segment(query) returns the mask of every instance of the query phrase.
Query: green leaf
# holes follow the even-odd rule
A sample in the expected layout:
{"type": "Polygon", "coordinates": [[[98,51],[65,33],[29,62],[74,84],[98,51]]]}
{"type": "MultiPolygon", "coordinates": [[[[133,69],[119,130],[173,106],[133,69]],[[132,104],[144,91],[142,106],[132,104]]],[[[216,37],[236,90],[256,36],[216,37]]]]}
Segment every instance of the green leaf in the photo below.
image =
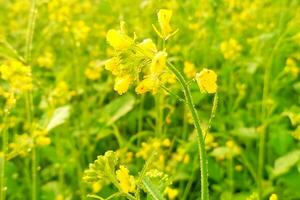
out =
{"type": "Polygon", "coordinates": [[[48,132],[58,126],[62,124],[66,121],[70,114],[70,106],[62,106],[64,107],[60,107],[55,110],[50,120],[49,121],[48,126],[47,124],[46,129],[48,132]]]}
{"type": "Polygon", "coordinates": [[[283,174],[287,172],[294,166],[299,162],[300,158],[300,150],[295,150],[275,160],[275,164],[274,168],[273,173],[274,176],[278,176],[283,174]]]}
{"type": "Polygon", "coordinates": [[[104,112],[107,125],[111,125],[112,124],[128,113],[130,111],[133,109],[135,102],[135,98],[133,95],[129,94],[127,94],[116,99],[104,107],[104,112]]]}
{"type": "Polygon", "coordinates": [[[160,191],[152,182],[148,177],[144,177],[142,181],[144,186],[147,191],[148,194],[155,200],[165,200],[165,198],[164,198],[162,193],[160,191]]]}

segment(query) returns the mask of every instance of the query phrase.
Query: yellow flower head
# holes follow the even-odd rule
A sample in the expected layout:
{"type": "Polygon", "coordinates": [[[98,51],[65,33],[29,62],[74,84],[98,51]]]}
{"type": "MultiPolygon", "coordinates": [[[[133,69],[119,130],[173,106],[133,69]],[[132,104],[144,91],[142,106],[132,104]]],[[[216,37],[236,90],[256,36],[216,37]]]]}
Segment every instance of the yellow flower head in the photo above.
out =
{"type": "Polygon", "coordinates": [[[150,73],[153,74],[160,75],[160,73],[162,73],[166,66],[167,54],[165,51],[159,51],[154,57],[151,63],[150,68],[150,73]]]}
{"type": "Polygon", "coordinates": [[[217,91],[217,75],[214,71],[204,68],[201,72],[196,74],[196,80],[201,92],[204,93],[216,93],[217,91]]]}
{"type": "Polygon", "coordinates": [[[276,194],[272,194],[269,199],[270,200],[278,200],[278,196],[276,194]]]}
{"type": "Polygon", "coordinates": [[[116,50],[124,50],[128,48],[133,44],[133,40],[128,36],[120,31],[114,29],[110,29],[107,33],[106,38],[109,44],[116,50]]]}
{"type": "Polygon", "coordinates": [[[127,75],[120,77],[116,77],[114,86],[114,90],[118,92],[119,95],[121,95],[127,92],[128,89],[132,81],[132,78],[128,75],[127,75]]]}
{"type": "Polygon", "coordinates": [[[196,72],[196,68],[194,64],[191,62],[188,61],[184,62],[184,72],[188,78],[193,78],[195,76],[196,72]]]}
{"type": "Polygon", "coordinates": [[[163,37],[167,37],[172,31],[172,29],[170,25],[170,21],[172,16],[172,11],[170,10],[165,9],[161,9],[161,11],[160,9],[157,15],[158,17],[158,22],[161,29],[161,33],[163,37]]]}
{"type": "Polygon", "coordinates": [[[97,192],[101,191],[102,187],[103,187],[101,183],[98,181],[99,182],[94,182],[92,185],[92,189],[93,193],[99,193],[97,192]]]}
{"type": "Polygon", "coordinates": [[[140,43],[136,45],[142,49],[142,50],[147,51],[151,51],[149,52],[153,53],[157,52],[157,50],[156,46],[152,40],[148,38],[149,39],[145,39],[140,43]]]}
{"type": "Polygon", "coordinates": [[[85,69],[85,73],[84,71],[86,77],[91,80],[96,80],[100,78],[102,70],[103,69],[100,62],[96,61],[92,61],[88,64],[90,65],[85,69]]]}
{"type": "Polygon", "coordinates": [[[119,181],[120,186],[121,190],[125,193],[134,192],[136,188],[135,180],[133,176],[131,175],[129,175],[129,171],[125,166],[121,165],[119,170],[116,171],[117,180],[119,181]]]}
{"type": "Polygon", "coordinates": [[[51,139],[47,136],[38,136],[36,139],[36,144],[39,146],[47,146],[51,143],[51,139]]]}
{"type": "Polygon", "coordinates": [[[114,58],[108,59],[105,63],[105,69],[112,72],[113,75],[118,75],[119,71],[120,60],[116,57],[112,57],[114,58]]]}
{"type": "Polygon", "coordinates": [[[227,41],[223,41],[220,46],[220,49],[225,59],[229,60],[233,60],[237,58],[239,55],[242,49],[242,47],[238,42],[238,41],[232,38],[231,38],[227,41]]]}
{"type": "Polygon", "coordinates": [[[288,58],[286,61],[286,65],[284,69],[284,70],[287,74],[291,74],[292,76],[296,78],[300,72],[300,70],[298,66],[297,65],[296,61],[292,58],[288,58]]]}
{"type": "Polygon", "coordinates": [[[54,60],[53,55],[53,54],[49,52],[45,52],[44,54],[37,58],[37,62],[40,67],[49,69],[52,68],[54,60]]]}
{"type": "Polygon", "coordinates": [[[165,190],[165,192],[170,200],[172,200],[176,198],[177,197],[179,193],[178,189],[174,189],[170,187],[167,187],[165,190]]]}
{"type": "Polygon", "coordinates": [[[32,83],[31,68],[18,61],[12,60],[11,60],[7,62],[7,63],[0,66],[0,76],[9,83],[10,87],[14,90],[19,91],[26,91],[31,90],[33,86],[32,83]]]}
{"type": "Polygon", "coordinates": [[[136,93],[139,94],[144,94],[144,93],[152,91],[155,92],[156,88],[157,90],[158,84],[158,79],[152,77],[148,77],[141,81],[135,89],[136,93]]]}

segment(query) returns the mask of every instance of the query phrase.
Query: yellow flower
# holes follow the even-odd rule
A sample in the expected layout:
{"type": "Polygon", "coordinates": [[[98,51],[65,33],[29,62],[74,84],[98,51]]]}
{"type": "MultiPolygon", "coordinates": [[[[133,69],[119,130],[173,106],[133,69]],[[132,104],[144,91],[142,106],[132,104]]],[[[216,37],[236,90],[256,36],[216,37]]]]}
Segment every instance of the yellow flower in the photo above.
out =
{"type": "Polygon", "coordinates": [[[140,43],[136,45],[142,49],[142,50],[147,51],[151,51],[149,52],[153,53],[157,52],[157,50],[156,46],[152,40],[148,38],[149,39],[145,39],[140,43]]]}
{"type": "Polygon", "coordinates": [[[116,171],[117,180],[119,181],[120,186],[121,190],[125,193],[134,192],[136,188],[135,180],[133,176],[131,175],[129,175],[129,171],[125,166],[121,165],[119,170],[116,171]]]}
{"type": "Polygon", "coordinates": [[[241,172],[243,168],[243,166],[241,165],[236,165],[235,168],[236,171],[241,172]]]}
{"type": "Polygon", "coordinates": [[[173,74],[169,72],[167,72],[163,73],[160,77],[160,80],[165,83],[174,84],[176,83],[176,76],[173,74]]]}
{"type": "Polygon", "coordinates": [[[236,39],[231,38],[227,41],[223,41],[220,46],[221,51],[225,59],[229,60],[233,60],[237,58],[239,55],[242,49],[241,45],[235,40],[236,39]]]}
{"type": "Polygon", "coordinates": [[[118,68],[120,64],[120,60],[116,57],[112,57],[114,58],[108,59],[105,63],[105,69],[112,72],[113,75],[118,75],[119,71],[118,68]]]}
{"type": "Polygon", "coordinates": [[[85,75],[88,79],[92,80],[96,80],[100,78],[102,69],[101,63],[97,61],[92,61],[89,63],[89,67],[85,69],[85,75]]]}
{"type": "Polygon", "coordinates": [[[292,76],[296,78],[298,75],[300,71],[298,66],[297,65],[296,61],[292,58],[288,58],[286,61],[286,65],[284,69],[285,72],[292,75],[292,76]]]}
{"type": "Polygon", "coordinates": [[[164,38],[166,38],[172,31],[172,29],[170,25],[170,21],[172,16],[172,11],[170,10],[164,9],[160,9],[157,15],[158,17],[158,22],[161,29],[161,33],[164,38]]]}
{"type": "Polygon", "coordinates": [[[124,50],[128,48],[133,44],[133,40],[128,36],[120,31],[114,29],[110,29],[107,33],[106,38],[109,44],[116,50],[124,50]]]}
{"type": "Polygon", "coordinates": [[[278,200],[278,196],[276,194],[272,194],[269,198],[269,200],[278,200]]]}
{"type": "Polygon", "coordinates": [[[72,29],[74,36],[77,41],[85,41],[87,38],[90,31],[90,27],[86,25],[87,24],[83,21],[81,20],[79,21],[74,23],[73,29],[72,29]]]}
{"type": "Polygon", "coordinates": [[[114,86],[114,90],[118,92],[119,95],[121,95],[127,92],[128,89],[131,83],[132,79],[129,75],[127,75],[120,77],[116,77],[114,86]]]}
{"type": "Polygon", "coordinates": [[[146,78],[139,83],[135,89],[135,92],[138,94],[144,94],[144,93],[152,91],[155,92],[158,86],[158,79],[151,77],[147,77],[149,78],[146,78]]]}
{"type": "Polygon", "coordinates": [[[179,193],[178,189],[174,189],[170,187],[167,187],[164,192],[165,192],[170,200],[173,200],[177,197],[179,193]]]}
{"type": "Polygon", "coordinates": [[[53,54],[49,52],[45,52],[43,55],[37,58],[37,62],[39,66],[44,68],[48,69],[52,68],[54,59],[53,58],[53,54]]]}
{"type": "Polygon", "coordinates": [[[194,64],[191,62],[188,61],[184,62],[184,72],[188,78],[193,78],[195,76],[196,72],[196,68],[194,64]]]}
{"type": "Polygon", "coordinates": [[[98,193],[102,188],[103,187],[101,183],[99,182],[94,182],[92,185],[92,189],[93,193],[98,193]]]}
{"type": "Polygon", "coordinates": [[[2,79],[6,80],[9,84],[12,89],[18,91],[26,91],[31,90],[33,86],[32,83],[31,68],[18,61],[12,60],[11,60],[7,62],[7,63],[0,66],[0,72],[2,79]]]}
{"type": "Polygon", "coordinates": [[[216,93],[217,91],[217,82],[216,84],[217,79],[217,75],[214,71],[204,68],[201,72],[196,74],[196,80],[201,92],[204,93],[204,92],[211,93],[216,93]]]}
{"type": "Polygon", "coordinates": [[[166,66],[167,54],[165,51],[158,51],[160,52],[156,53],[151,63],[150,68],[150,73],[153,74],[160,75],[162,73],[166,66]]]}
{"type": "Polygon", "coordinates": [[[49,137],[45,136],[38,136],[36,139],[36,144],[39,146],[47,146],[51,143],[51,139],[49,137]]]}

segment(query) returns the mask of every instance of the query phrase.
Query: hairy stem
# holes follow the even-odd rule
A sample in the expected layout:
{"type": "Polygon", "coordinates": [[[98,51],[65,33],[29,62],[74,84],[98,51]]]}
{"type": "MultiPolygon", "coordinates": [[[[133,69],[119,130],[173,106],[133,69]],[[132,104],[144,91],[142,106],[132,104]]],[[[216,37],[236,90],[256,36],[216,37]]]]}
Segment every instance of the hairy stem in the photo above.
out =
{"type": "Polygon", "coordinates": [[[191,93],[186,80],[182,74],[172,63],[168,62],[168,66],[169,68],[174,74],[177,78],[183,90],[188,108],[191,112],[194,123],[195,128],[197,132],[197,138],[199,155],[200,163],[201,184],[201,200],[207,200],[209,199],[208,178],[208,173],[207,160],[205,148],[205,142],[203,134],[201,128],[200,120],[196,109],[195,108],[192,97],[191,93]]]}

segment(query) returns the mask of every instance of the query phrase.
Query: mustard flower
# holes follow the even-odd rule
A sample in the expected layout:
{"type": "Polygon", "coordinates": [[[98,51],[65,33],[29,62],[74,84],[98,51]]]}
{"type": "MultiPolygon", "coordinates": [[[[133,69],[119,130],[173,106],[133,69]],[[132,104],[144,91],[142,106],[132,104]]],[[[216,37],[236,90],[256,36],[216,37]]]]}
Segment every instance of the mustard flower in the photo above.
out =
{"type": "Polygon", "coordinates": [[[150,67],[150,73],[153,74],[159,75],[164,71],[166,67],[167,53],[164,51],[160,51],[157,53],[156,54],[152,60],[150,67]]]}
{"type": "Polygon", "coordinates": [[[118,92],[119,95],[121,95],[127,92],[132,81],[132,78],[128,75],[124,75],[126,76],[116,77],[114,86],[114,90],[118,92]]]}
{"type": "Polygon", "coordinates": [[[217,91],[217,82],[216,84],[217,79],[217,75],[214,71],[204,68],[201,72],[196,74],[196,80],[201,92],[204,93],[210,93],[210,94],[218,92],[217,91]]]}
{"type": "Polygon", "coordinates": [[[238,42],[238,41],[232,38],[231,38],[227,41],[223,41],[220,46],[220,49],[223,55],[226,60],[234,60],[239,56],[242,49],[242,47],[238,42]]]}
{"type": "Polygon", "coordinates": [[[123,50],[127,49],[133,44],[133,40],[128,36],[124,33],[118,30],[112,29],[110,29],[107,33],[106,38],[109,44],[116,50],[123,50]]]}
{"type": "Polygon", "coordinates": [[[153,77],[149,77],[147,78],[146,78],[139,83],[135,89],[135,92],[138,94],[144,94],[144,93],[152,91],[155,92],[158,86],[158,82],[159,80],[157,78],[153,77]]]}
{"type": "Polygon", "coordinates": [[[178,189],[174,189],[170,187],[167,187],[164,192],[164,194],[165,192],[170,200],[174,200],[178,195],[179,193],[178,189]]]}
{"type": "Polygon", "coordinates": [[[186,61],[184,63],[184,71],[185,75],[189,78],[193,78],[194,77],[196,73],[196,68],[195,66],[192,62],[186,61]]]}
{"type": "Polygon", "coordinates": [[[125,193],[134,192],[136,188],[135,180],[133,176],[131,175],[129,175],[129,171],[125,166],[121,165],[119,170],[116,171],[116,175],[117,179],[119,182],[121,190],[125,193]]]}
{"type": "Polygon", "coordinates": [[[269,198],[269,200],[278,200],[278,196],[276,194],[272,194],[269,198]]]}

